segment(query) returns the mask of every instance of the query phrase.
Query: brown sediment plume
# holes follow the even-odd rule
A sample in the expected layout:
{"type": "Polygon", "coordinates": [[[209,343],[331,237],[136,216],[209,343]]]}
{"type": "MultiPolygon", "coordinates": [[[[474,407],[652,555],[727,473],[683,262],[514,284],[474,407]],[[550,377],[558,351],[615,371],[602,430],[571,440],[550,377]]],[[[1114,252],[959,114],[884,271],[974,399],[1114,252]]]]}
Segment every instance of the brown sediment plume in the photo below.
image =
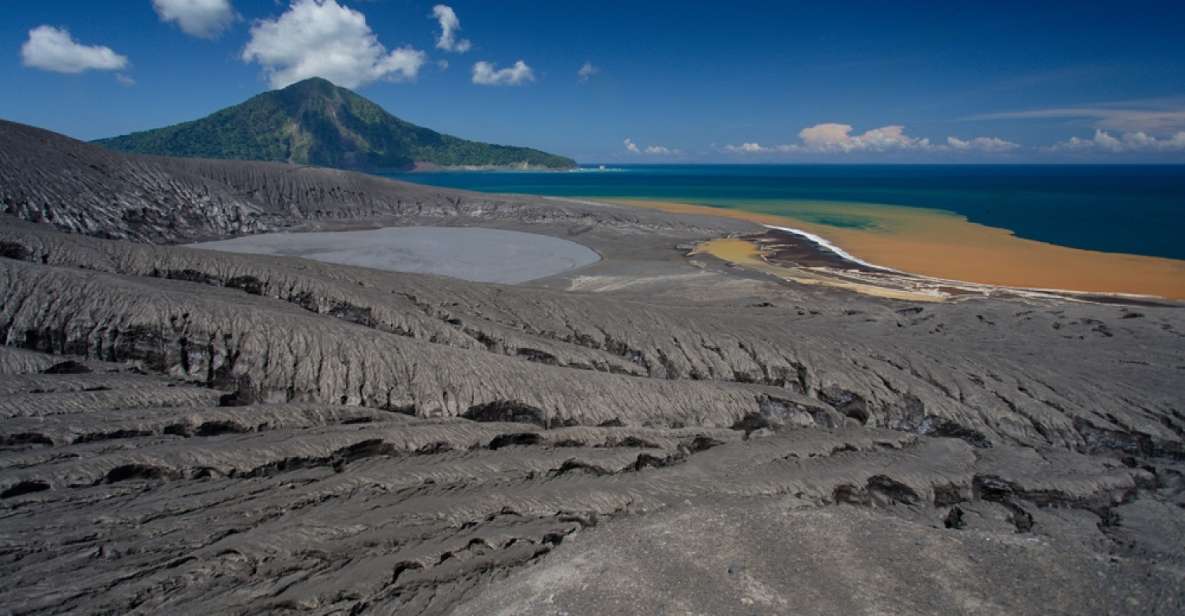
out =
{"type": "Polygon", "coordinates": [[[853,204],[821,204],[800,206],[798,211],[819,211],[860,217],[873,223],[867,228],[850,228],[825,225],[791,216],[782,216],[697,205],[645,200],[619,199],[613,203],[685,214],[698,214],[746,220],[760,224],[794,228],[824,237],[852,255],[874,264],[924,276],[1007,287],[1158,296],[1177,300],[1185,300],[1185,261],[1155,257],[1083,250],[1016,237],[1011,231],[970,222],[965,217],[943,211],[907,207],[853,204]]]}

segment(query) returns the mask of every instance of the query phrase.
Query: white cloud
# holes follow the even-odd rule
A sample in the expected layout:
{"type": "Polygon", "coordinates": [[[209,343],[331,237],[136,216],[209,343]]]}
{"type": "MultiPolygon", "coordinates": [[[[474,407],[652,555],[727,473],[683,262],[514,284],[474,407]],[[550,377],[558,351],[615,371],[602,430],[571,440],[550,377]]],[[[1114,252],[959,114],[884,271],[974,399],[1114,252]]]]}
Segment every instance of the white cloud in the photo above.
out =
{"type": "Polygon", "coordinates": [[[441,71],[445,71],[449,68],[449,64],[448,60],[444,59],[440,59],[435,62],[437,66],[441,71]]]}
{"type": "Polygon", "coordinates": [[[861,134],[852,135],[853,126],[837,123],[822,123],[802,129],[799,133],[800,143],[765,146],[755,142],[746,142],[739,145],[726,145],[722,148],[724,152],[740,154],[803,153],[839,153],[905,151],[921,151],[926,152],[953,151],[964,152],[975,151],[997,153],[1018,149],[1020,145],[993,137],[980,137],[964,140],[949,136],[945,145],[932,143],[926,138],[917,138],[907,135],[902,125],[890,125],[869,130],[861,134]]]}
{"type": "Polygon", "coordinates": [[[586,82],[593,76],[599,73],[600,69],[589,62],[586,61],[577,72],[578,78],[580,82],[586,82]]]}
{"type": "Polygon", "coordinates": [[[1125,153],[1130,152],[1168,152],[1185,151],[1185,130],[1163,138],[1158,138],[1141,131],[1123,133],[1120,137],[1116,137],[1106,131],[1098,129],[1092,138],[1086,139],[1072,137],[1066,141],[1060,142],[1047,149],[1052,151],[1125,153]]]}
{"type": "Polygon", "coordinates": [[[768,151],[768,149],[755,142],[742,143],[740,146],[726,146],[727,149],[734,150],[740,152],[751,152],[758,153],[768,151]]]}
{"type": "Polygon", "coordinates": [[[105,46],[89,46],[80,44],[74,40],[67,30],[43,25],[29,31],[27,40],[21,47],[22,64],[27,67],[62,73],[75,74],[90,70],[124,70],[128,65],[128,58],[105,46]]]}
{"type": "Polygon", "coordinates": [[[457,39],[457,32],[461,29],[458,17],[453,9],[446,5],[440,4],[433,7],[433,16],[438,21],[441,31],[436,43],[436,47],[443,50],[459,53],[463,53],[471,49],[471,42],[467,39],[457,39]]]}
{"type": "Polygon", "coordinates": [[[334,0],[293,0],[288,10],[276,19],[256,21],[251,28],[250,39],[240,56],[244,62],[257,62],[263,66],[273,87],[280,88],[310,77],[323,77],[341,86],[353,88],[381,79],[396,81],[413,80],[426,60],[426,54],[409,46],[400,47],[388,53],[368,25],[364,14],[340,5],[334,0]]]}
{"type": "Polygon", "coordinates": [[[633,154],[640,154],[660,156],[675,156],[683,154],[681,150],[659,145],[651,145],[644,148],[640,147],[629,138],[625,138],[623,143],[627,151],[633,154]]]}
{"type": "Polygon", "coordinates": [[[852,125],[836,123],[822,123],[802,129],[799,133],[800,143],[766,146],[753,142],[749,142],[738,145],[727,145],[723,148],[726,152],[749,154],[772,153],[842,153],[867,151],[882,152],[892,150],[930,150],[936,148],[926,139],[913,138],[905,134],[903,125],[891,125],[870,130],[858,135],[852,135],[852,125]]]}
{"type": "Polygon", "coordinates": [[[1129,103],[1118,106],[1074,107],[1056,108],[986,114],[966,118],[972,120],[1047,119],[1072,118],[1092,119],[1095,128],[1128,132],[1164,132],[1185,130],[1185,107],[1161,104],[1156,107],[1142,108],[1133,106],[1129,103]]]}
{"type": "Polygon", "coordinates": [[[512,67],[495,70],[495,65],[489,62],[481,61],[475,63],[473,67],[472,82],[481,85],[518,85],[535,80],[532,68],[519,59],[512,67]]]}
{"type": "Polygon", "coordinates": [[[129,87],[136,85],[136,81],[130,76],[122,73],[117,73],[115,76],[116,81],[122,85],[129,87]]]}
{"type": "Polygon", "coordinates": [[[873,151],[880,152],[897,149],[930,149],[931,145],[928,139],[916,139],[906,135],[902,125],[893,125],[872,129],[860,135],[851,135],[852,126],[838,123],[823,123],[800,130],[799,136],[803,143],[803,147],[809,151],[831,152],[873,151]]]}
{"type": "Polygon", "coordinates": [[[723,150],[730,153],[749,154],[759,154],[781,152],[791,152],[796,150],[799,146],[784,145],[772,146],[767,147],[755,142],[747,142],[739,145],[727,145],[723,146],[723,150]]]}
{"type": "Polygon", "coordinates": [[[952,136],[947,138],[947,145],[952,149],[958,151],[977,151],[993,153],[1000,152],[1007,152],[1020,148],[1019,144],[994,137],[978,137],[967,140],[963,140],[952,136]]]}
{"type": "Polygon", "coordinates": [[[237,19],[237,15],[231,5],[230,0],[152,0],[153,7],[163,22],[175,22],[187,35],[203,38],[215,38],[225,30],[237,19]]]}

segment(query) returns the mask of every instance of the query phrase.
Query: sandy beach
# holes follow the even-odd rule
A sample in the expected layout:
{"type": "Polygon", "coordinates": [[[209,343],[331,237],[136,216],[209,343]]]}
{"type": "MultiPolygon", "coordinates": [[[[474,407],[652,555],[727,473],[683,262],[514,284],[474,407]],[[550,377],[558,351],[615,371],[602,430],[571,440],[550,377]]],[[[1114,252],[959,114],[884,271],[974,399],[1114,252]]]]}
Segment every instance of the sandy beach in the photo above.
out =
{"type": "Polygon", "coordinates": [[[892,206],[849,204],[801,204],[792,208],[799,216],[775,215],[697,205],[648,200],[614,199],[612,203],[679,213],[699,214],[746,220],[769,226],[789,227],[821,236],[845,251],[869,263],[923,276],[984,284],[1023,288],[1145,295],[1185,300],[1185,261],[1145,256],[1089,251],[1018,238],[1011,231],[972,223],[962,216],[937,210],[892,206]],[[845,227],[811,221],[825,214],[828,218],[840,220],[845,227]]]}

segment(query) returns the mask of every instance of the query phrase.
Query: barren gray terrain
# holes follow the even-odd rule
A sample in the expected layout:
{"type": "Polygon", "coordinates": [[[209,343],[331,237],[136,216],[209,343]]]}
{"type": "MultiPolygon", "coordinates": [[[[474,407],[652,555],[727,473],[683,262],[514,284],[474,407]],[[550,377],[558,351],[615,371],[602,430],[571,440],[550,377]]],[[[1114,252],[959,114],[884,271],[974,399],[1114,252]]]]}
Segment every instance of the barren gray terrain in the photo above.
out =
{"type": "Polygon", "coordinates": [[[476,282],[519,283],[545,277],[599,261],[597,253],[578,243],[544,235],[495,229],[412,226],[360,231],[350,231],[260,234],[226,240],[193,244],[192,247],[238,253],[295,256],[331,263],[368,267],[381,270],[442,275],[476,282]]]}
{"type": "Polygon", "coordinates": [[[1015,296],[920,304],[784,283],[686,253],[690,242],[754,229],[744,223],[585,204],[431,189],[346,173],[277,165],[125,157],[19,125],[1,125],[0,333],[0,610],[14,613],[605,614],[1179,614],[1185,607],[1185,312],[1175,304],[1120,305],[1015,296]],[[522,285],[508,286],[274,256],[213,252],[174,244],[257,232],[350,229],[413,224],[527,231],[578,242],[602,255],[602,261],[522,285]]]}

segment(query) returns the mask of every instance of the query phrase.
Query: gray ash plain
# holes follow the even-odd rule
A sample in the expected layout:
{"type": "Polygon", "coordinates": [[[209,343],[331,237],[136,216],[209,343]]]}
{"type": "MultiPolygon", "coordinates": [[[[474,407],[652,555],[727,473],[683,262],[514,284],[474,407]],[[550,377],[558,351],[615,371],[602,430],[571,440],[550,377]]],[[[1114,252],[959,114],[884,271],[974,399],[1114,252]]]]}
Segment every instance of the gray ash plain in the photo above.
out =
{"type": "Polygon", "coordinates": [[[435,274],[477,282],[491,282],[513,284],[546,277],[593,263],[600,259],[596,252],[575,242],[544,235],[505,230],[463,227],[435,227],[413,226],[351,231],[259,234],[219,241],[192,244],[191,247],[237,253],[293,256],[331,263],[360,266],[389,271],[435,274]]]}
{"type": "Polygon", "coordinates": [[[604,614],[635,613],[1180,614],[1185,603],[1185,314],[1179,305],[1112,305],[1058,298],[975,297],[944,303],[911,303],[777,281],[686,252],[698,240],[763,231],[742,222],[516,196],[438,190],[338,171],[273,164],[123,156],[29,127],[0,122],[0,333],[0,610],[11,613],[604,614]],[[587,246],[603,259],[515,287],[276,256],[217,252],[178,245],[267,232],[324,231],[413,225],[500,229],[548,235],[587,246]]]}

